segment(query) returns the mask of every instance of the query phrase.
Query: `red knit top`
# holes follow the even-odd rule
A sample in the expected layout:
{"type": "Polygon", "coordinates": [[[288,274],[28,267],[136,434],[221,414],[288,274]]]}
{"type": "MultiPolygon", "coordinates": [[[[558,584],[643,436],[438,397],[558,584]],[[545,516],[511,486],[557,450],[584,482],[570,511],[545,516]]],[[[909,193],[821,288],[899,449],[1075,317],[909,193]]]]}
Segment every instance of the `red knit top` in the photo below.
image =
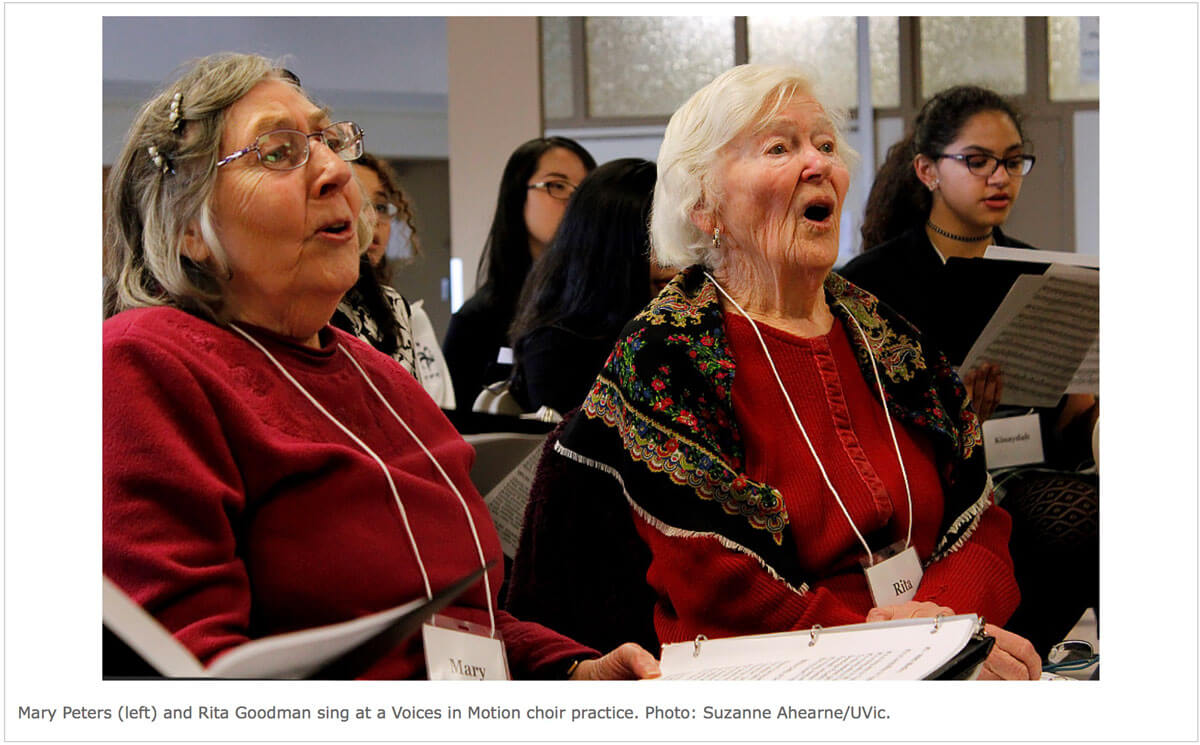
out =
{"type": "MultiPolygon", "coordinates": [[[[127,310],[104,323],[103,571],[205,663],[251,638],[347,620],[423,597],[425,587],[399,510],[378,463],[326,418],[251,344],[231,331],[172,308],[127,310]]],[[[342,347],[350,351],[382,394],[429,448],[466,499],[487,559],[497,561],[489,576],[493,603],[502,580],[500,544],[484,504],[468,477],[474,454],[418,383],[399,364],[343,332],[328,327],[321,332],[321,349],[311,349],[261,329],[248,329],[312,395],[382,458],[396,485],[434,592],[481,566],[466,514],[432,463],[371,392],[342,347]]],[[[514,677],[542,677],[560,674],[564,659],[595,653],[543,627],[495,611],[514,677]]],[[[417,635],[382,659],[364,676],[372,678],[423,677],[424,655],[417,635]]],[[[487,625],[488,603],[482,581],[461,596],[445,614],[487,625]]]]}
{"type": "MultiPolygon", "coordinates": [[[[687,540],[685,582],[672,581],[672,571],[679,575],[682,542],[638,520],[639,531],[655,555],[647,577],[662,599],[656,609],[656,629],[662,641],[684,641],[702,633],[711,637],[863,622],[873,602],[859,561],[866,553],[821,475],[747,319],[727,313],[726,328],[732,355],[738,362],[733,387],[733,407],[746,447],[746,475],[780,489],[801,561],[808,572],[823,579],[806,589],[793,588],[765,573],[752,556],[725,548],[717,539],[691,537],[687,540]]],[[[910,522],[903,480],[877,386],[860,371],[842,325],[836,322],[828,335],[805,339],[759,324],[780,376],[832,484],[873,552],[904,538],[910,522]]],[[[960,612],[979,612],[993,622],[1004,623],[1020,600],[1007,549],[1011,520],[994,505],[985,512],[974,534],[961,548],[927,568],[914,600],[931,600],[960,612]]],[[[931,554],[943,516],[943,492],[931,446],[919,431],[892,420],[911,491],[913,510],[912,542],[923,562],[931,554]]]]}

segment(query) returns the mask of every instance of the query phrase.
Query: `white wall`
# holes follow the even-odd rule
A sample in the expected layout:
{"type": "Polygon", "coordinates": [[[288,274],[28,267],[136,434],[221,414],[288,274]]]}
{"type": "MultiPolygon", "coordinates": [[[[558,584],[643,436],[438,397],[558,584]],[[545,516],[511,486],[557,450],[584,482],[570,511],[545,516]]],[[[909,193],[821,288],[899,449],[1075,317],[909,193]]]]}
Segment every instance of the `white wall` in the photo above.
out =
{"type": "Polygon", "coordinates": [[[576,140],[592,154],[598,165],[618,158],[637,157],[652,161],[656,161],[666,125],[660,126],[616,127],[583,129],[571,128],[557,129],[551,128],[546,130],[547,136],[563,136],[576,140]]]}
{"type": "Polygon", "coordinates": [[[536,17],[478,18],[457,17],[447,21],[449,99],[448,104],[451,210],[451,256],[462,260],[462,288],[468,298],[474,291],[476,270],[496,204],[500,176],[511,152],[520,144],[542,134],[539,29],[536,17]]]}
{"type": "Polygon", "coordinates": [[[342,118],[364,122],[371,151],[394,157],[417,158],[447,157],[446,128],[447,65],[445,19],[440,17],[353,18],[107,17],[103,23],[103,162],[112,163],[137,108],[186,61],[220,51],[250,52],[283,59],[285,64],[300,76],[306,88],[342,118]]]}
{"type": "Polygon", "coordinates": [[[1099,255],[1099,178],[1099,111],[1075,111],[1073,124],[1074,140],[1075,237],[1075,252],[1099,255]]]}

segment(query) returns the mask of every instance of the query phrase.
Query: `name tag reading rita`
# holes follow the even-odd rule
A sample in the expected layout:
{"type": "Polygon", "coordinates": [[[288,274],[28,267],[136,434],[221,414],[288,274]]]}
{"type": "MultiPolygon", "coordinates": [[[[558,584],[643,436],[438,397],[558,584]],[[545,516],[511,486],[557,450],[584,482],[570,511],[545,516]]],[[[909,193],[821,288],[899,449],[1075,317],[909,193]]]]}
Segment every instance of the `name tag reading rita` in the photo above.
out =
{"type": "Polygon", "coordinates": [[[906,602],[914,597],[923,576],[923,571],[915,549],[910,547],[881,560],[878,555],[873,566],[863,566],[875,607],[883,606],[906,602]]]}
{"type": "Polygon", "coordinates": [[[436,615],[422,627],[422,631],[428,676],[430,680],[510,680],[504,646],[500,638],[490,637],[488,627],[446,616],[436,615]]]}
{"type": "Polygon", "coordinates": [[[989,469],[1043,462],[1044,458],[1039,416],[1035,413],[1026,415],[991,419],[983,423],[983,434],[986,462],[989,469]]]}

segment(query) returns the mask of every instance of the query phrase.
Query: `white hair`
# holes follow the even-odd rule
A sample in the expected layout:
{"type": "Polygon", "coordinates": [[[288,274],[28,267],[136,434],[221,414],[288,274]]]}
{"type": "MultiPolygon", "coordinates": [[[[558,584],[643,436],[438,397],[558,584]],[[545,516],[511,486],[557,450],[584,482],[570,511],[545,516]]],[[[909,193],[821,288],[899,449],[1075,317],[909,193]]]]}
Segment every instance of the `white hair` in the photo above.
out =
{"type": "MultiPolygon", "coordinates": [[[[651,216],[651,239],[654,259],[661,265],[683,267],[700,263],[712,269],[722,258],[715,253],[711,236],[702,232],[692,221],[692,214],[698,207],[711,214],[720,206],[722,184],[716,184],[711,173],[720,151],[741,133],[761,127],[798,95],[810,96],[820,101],[812,77],[799,68],[746,64],[727,70],[697,92],[673,114],[667,126],[657,160],[658,175],[651,216]]],[[[843,113],[821,104],[834,124],[838,150],[850,166],[858,155],[847,145],[842,134],[843,113]]]]}

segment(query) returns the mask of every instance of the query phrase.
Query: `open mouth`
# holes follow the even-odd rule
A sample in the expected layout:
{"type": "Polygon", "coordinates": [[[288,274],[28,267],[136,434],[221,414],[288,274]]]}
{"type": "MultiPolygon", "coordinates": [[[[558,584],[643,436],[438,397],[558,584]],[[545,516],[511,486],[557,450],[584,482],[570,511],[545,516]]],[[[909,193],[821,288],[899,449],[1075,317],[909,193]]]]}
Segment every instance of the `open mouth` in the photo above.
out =
{"type": "Polygon", "coordinates": [[[833,213],[833,205],[830,201],[823,199],[816,199],[803,210],[803,217],[810,222],[819,223],[823,223],[827,221],[833,213]]]}
{"type": "Polygon", "coordinates": [[[351,228],[350,223],[347,221],[338,222],[332,223],[321,228],[318,232],[325,235],[338,236],[342,235],[351,228]]]}

